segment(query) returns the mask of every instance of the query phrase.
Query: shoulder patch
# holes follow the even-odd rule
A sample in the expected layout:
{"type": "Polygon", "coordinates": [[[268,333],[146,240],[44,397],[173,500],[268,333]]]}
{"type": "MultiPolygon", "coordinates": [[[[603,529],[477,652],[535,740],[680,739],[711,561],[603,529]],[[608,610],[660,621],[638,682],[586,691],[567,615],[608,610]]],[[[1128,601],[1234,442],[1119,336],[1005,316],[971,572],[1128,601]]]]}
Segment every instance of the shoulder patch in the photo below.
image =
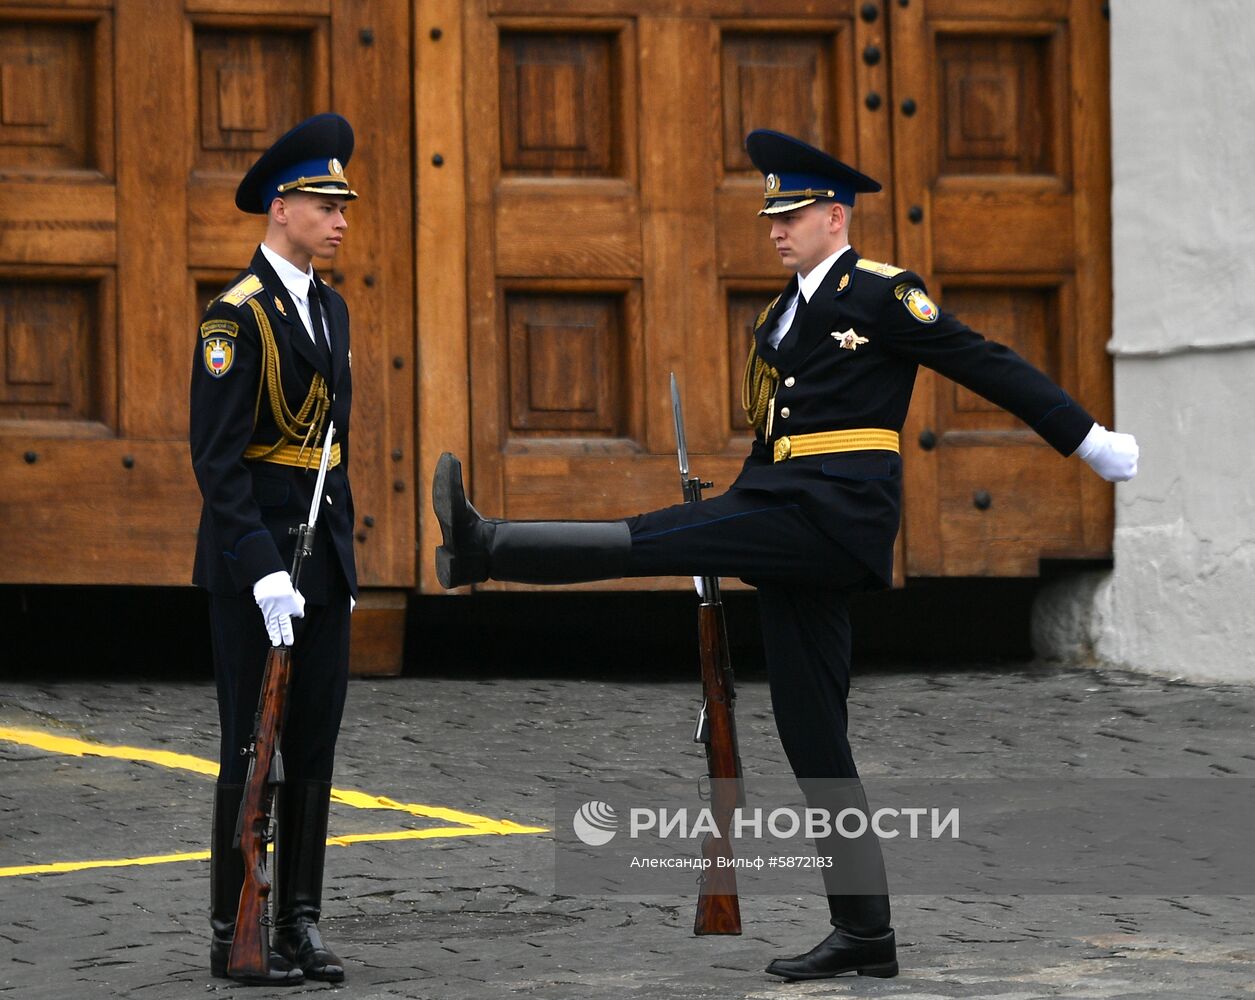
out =
{"type": "Polygon", "coordinates": [[[256,275],[250,274],[220,296],[220,300],[234,306],[239,306],[262,290],[262,282],[256,275]]]}
{"type": "Polygon", "coordinates": [[[886,263],[874,261],[866,259],[861,259],[857,261],[855,266],[859,269],[873,273],[887,279],[902,273],[903,269],[894,266],[886,263]]]}
{"type": "Polygon", "coordinates": [[[215,378],[221,378],[231,369],[234,358],[234,349],[231,341],[221,338],[213,338],[205,342],[203,346],[203,359],[205,368],[209,375],[215,378]]]}
{"type": "Polygon", "coordinates": [[[779,293],[759,314],[755,321],[753,329],[756,331],[762,326],[770,312],[777,304],[781,296],[779,293]]]}
{"type": "Polygon", "coordinates": [[[937,320],[940,314],[939,310],[922,288],[912,287],[903,294],[899,296],[909,312],[921,323],[931,324],[937,320]]]}
{"type": "Polygon", "coordinates": [[[202,339],[217,335],[233,338],[237,337],[239,329],[239,324],[231,320],[219,319],[211,319],[203,322],[200,326],[200,335],[202,339]]]}

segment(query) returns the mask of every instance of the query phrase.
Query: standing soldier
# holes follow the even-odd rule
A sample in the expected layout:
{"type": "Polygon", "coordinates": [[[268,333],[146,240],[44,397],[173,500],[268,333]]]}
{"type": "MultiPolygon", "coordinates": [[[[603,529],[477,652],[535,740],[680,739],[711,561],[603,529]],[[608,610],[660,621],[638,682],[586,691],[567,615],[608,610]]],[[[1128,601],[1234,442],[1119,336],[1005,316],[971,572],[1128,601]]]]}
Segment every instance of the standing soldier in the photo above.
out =
{"type": "Polygon", "coordinates": [[[350,613],[357,587],[352,537],[353,505],[347,474],[351,395],[349,317],[344,300],[315,274],[311,258],[334,259],[347,228],[346,207],[357,196],[343,174],[354,148],[353,128],[338,114],[320,114],[291,129],[257,160],[236,189],[237,208],[267,218],[265,237],[248,267],[209,305],[199,329],[191,379],[190,440],[193,466],[203,499],[193,581],[210,593],[210,621],[221,730],[220,767],[215,794],[211,852],[211,973],[225,978],[243,877],[242,857],[233,842],[248,762],[244,751],[250,740],[268,646],[294,643],[292,679],[281,747],[286,777],[276,797],[274,933],[268,983],[295,984],[306,978],[338,982],[345,976],[341,960],[323,945],[318,930],[332,768],[347,686],[350,613]],[[336,427],[313,552],[304,562],[298,593],[289,576],[295,542],[289,531],[308,518],[318,470],[321,442],[330,421],[336,427]]]}
{"type": "MultiPolygon", "coordinates": [[[[723,495],[614,522],[515,522],[483,519],[465,499],[459,461],[448,453],[438,462],[432,496],[445,543],[435,553],[441,585],[454,587],[489,579],[535,583],[561,583],[630,576],[740,576],[757,585],[773,709],[787,758],[801,783],[845,779],[844,803],[862,798],[846,731],[850,646],[848,595],[892,583],[892,550],[900,520],[901,462],[898,443],[919,364],[934,369],[1019,416],[1062,455],[1078,455],[1109,481],[1127,480],[1136,473],[1137,447],[1133,437],[1108,431],[1046,376],[1004,346],[985,339],[932,303],[919,276],[887,264],[864,260],[848,244],[855,194],[881,190],[877,182],[798,139],[759,129],[746,138],[748,154],[765,177],[764,215],[771,220],[770,238],[793,279],[757,318],[742,399],[756,438],[739,477],[723,495]]],[[[805,955],[773,961],[766,971],[790,979],[819,979],[850,972],[889,978],[899,970],[879,847],[873,838],[842,852],[854,875],[838,866],[823,868],[833,932],[805,955]]],[[[816,844],[822,857],[836,854],[835,838],[816,844]]]]}

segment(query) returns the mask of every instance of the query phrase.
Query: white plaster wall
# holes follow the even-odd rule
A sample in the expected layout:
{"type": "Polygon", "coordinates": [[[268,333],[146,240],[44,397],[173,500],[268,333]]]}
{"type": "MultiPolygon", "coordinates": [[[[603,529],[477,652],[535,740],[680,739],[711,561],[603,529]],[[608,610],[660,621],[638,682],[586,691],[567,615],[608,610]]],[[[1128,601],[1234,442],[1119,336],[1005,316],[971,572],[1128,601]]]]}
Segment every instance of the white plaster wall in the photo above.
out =
{"type": "Polygon", "coordinates": [[[1255,106],[1255,2],[1244,0],[1116,0],[1111,5],[1111,71],[1115,308],[1114,352],[1171,351],[1189,347],[1255,342],[1255,106]]]}
{"type": "Polygon", "coordinates": [[[1137,429],[1144,456],[1140,477],[1118,490],[1115,566],[1109,585],[1097,591],[1094,653],[1105,663],[1192,678],[1255,681],[1255,449],[1252,445],[1252,427],[1255,422],[1255,350],[1181,355],[1157,360],[1126,360],[1117,366],[1117,422],[1137,429]]]}
{"type": "Polygon", "coordinates": [[[1092,655],[1100,663],[1184,677],[1255,682],[1255,55],[1255,0],[1116,0],[1111,4],[1114,318],[1116,428],[1137,434],[1141,448],[1140,475],[1117,488],[1114,572],[1058,583],[1043,593],[1035,619],[1035,642],[1045,655],[1092,655]]]}

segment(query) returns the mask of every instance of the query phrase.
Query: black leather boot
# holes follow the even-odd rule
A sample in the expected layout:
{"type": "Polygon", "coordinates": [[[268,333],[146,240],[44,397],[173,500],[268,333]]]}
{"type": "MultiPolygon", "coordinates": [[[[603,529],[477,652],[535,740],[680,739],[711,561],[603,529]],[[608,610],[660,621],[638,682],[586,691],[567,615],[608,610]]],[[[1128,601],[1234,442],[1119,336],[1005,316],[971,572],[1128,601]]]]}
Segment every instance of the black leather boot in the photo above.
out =
{"type": "Polygon", "coordinates": [[[432,503],[441,528],[443,543],[436,551],[437,576],[442,586],[448,589],[489,579],[488,557],[495,522],[483,518],[467,500],[463,484],[461,463],[453,454],[445,452],[438,460],[432,483],[432,503]]]}
{"type": "Polygon", "coordinates": [[[320,918],[324,860],[331,786],[329,782],[299,781],[280,786],[278,797],[278,834],[276,848],[277,901],[274,946],[282,955],[300,968],[307,979],[340,983],[345,977],[343,961],[322,943],[317,924],[320,918]]]}
{"type": "Polygon", "coordinates": [[[503,521],[483,518],[466,499],[459,460],[448,452],[439,458],[433,482],[433,506],[441,527],[444,544],[436,549],[436,568],[439,582],[447,589],[488,580],[533,583],[568,583],[617,578],[627,573],[631,548],[630,532],[625,522],[535,521],[503,521]]]}
{"type": "MultiPolygon", "coordinates": [[[[240,896],[244,878],[243,859],[233,841],[243,792],[243,785],[217,784],[215,788],[210,861],[211,928],[210,972],[216,978],[229,978],[228,966],[240,896]]],[[[236,980],[251,985],[297,985],[304,981],[303,973],[272,948],[269,956],[269,976],[241,978],[236,980]]]]}

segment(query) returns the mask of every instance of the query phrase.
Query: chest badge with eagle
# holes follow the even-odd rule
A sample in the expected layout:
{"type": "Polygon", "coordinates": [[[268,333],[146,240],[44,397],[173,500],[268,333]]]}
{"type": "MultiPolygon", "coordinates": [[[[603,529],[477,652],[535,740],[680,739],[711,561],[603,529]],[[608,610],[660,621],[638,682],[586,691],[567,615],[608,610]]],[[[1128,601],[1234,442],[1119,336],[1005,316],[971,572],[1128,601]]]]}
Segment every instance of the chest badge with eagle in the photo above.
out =
{"type": "Polygon", "coordinates": [[[837,343],[840,348],[854,351],[859,346],[869,342],[868,338],[859,336],[852,328],[845,331],[833,331],[829,334],[837,343]]]}

